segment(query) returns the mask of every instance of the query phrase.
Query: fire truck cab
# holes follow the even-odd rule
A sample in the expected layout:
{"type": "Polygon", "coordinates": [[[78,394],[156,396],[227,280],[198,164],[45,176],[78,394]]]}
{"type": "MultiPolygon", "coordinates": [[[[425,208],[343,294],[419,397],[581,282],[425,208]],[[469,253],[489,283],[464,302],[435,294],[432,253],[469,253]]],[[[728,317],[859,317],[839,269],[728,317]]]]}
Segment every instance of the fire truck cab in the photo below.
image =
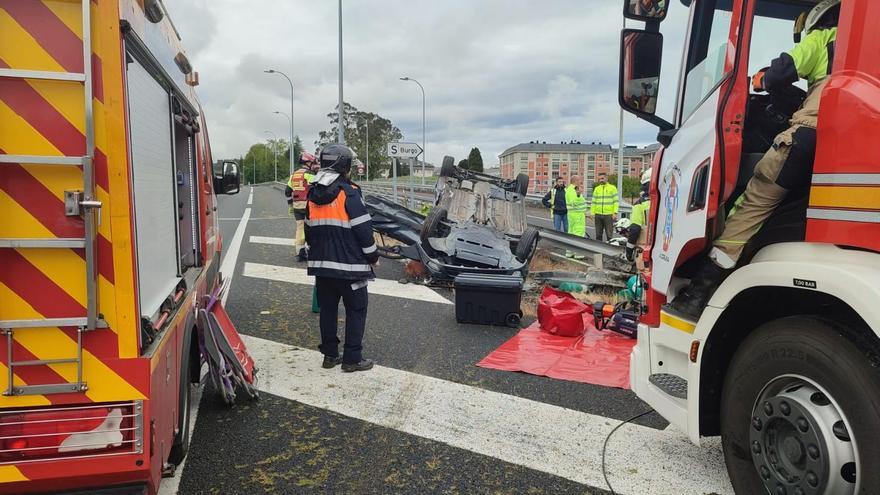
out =
{"type": "Polygon", "coordinates": [[[651,188],[650,236],[643,254],[649,288],[631,363],[631,388],[645,401],[698,444],[701,437],[721,435],[726,464],[736,494],[880,494],[880,237],[880,161],[875,157],[880,120],[880,1],[842,0],[833,65],[821,98],[812,181],[802,190],[792,190],[748,244],[734,271],[724,280],[696,322],[663,309],[693,276],[695,261],[705,256],[760,160],[798,106],[805,86],[769,95],[751,92],[750,76],[795,44],[792,33],[797,17],[819,2],[810,0],[624,0],[624,17],[645,23],[643,28],[622,30],[619,101],[624,109],[657,126],[663,150],[656,155],[651,188]],[[686,21],[683,53],[666,53],[660,29],[671,13],[686,21]],[[662,119],[656,111],[667,85],[675,87],[671,120],[662,119]],[[678,81],[661,80],[661,68],[669,58],[682,61],[678,81]]]}
{"type": "Polygon", "coordinates": [[[215,194],[237,194],[241,175],[237,163],[226,163],[214,171],[205,117],[195,93],[198,76],[189,62],[178,33],[160,0],[1,0],[0,5],[0,394],[0,493],[156,493],[163,475],[170,474],[188,452],[191,385],[199,382],[201,363],[199,320],[208,310],[230,336],[235,331],[217,299],[222,283],[220,263],[222,245],[215,194]]]}

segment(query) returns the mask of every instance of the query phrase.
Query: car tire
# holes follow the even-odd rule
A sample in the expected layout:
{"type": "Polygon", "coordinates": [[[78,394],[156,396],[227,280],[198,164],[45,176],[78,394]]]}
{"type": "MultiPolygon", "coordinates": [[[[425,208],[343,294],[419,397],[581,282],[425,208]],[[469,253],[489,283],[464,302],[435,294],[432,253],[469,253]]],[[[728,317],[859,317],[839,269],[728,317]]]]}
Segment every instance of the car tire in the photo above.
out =
{"type": "Polygon", "coordinates": [[[523,196],[527,195],[529,186],[529,179],[528,175],[524,174],[518,174],[516,178],[516,188],[515,192],[520,195],[523,196]]]}
{"type": "Polygon", "coordinates": [[[517,243],[515,255],[518,260],[524,263],[528,261],[534,253],[539,237],[539,231],[532,227],[527,227],[522,234],[518,243],[517,243]]]}
{"type": "Polygon", "coordinates": [[[521,324],[521,315],[518,313],[511,312],[513,313],[506,314],[505,323],[508,327],[515,328],[519,328],[521,324]]]}
{"type": "Polygon", "coordinates": [[[456,177],[456,168],[454,162],[454,158],[450,156],[444,156],[441,167],[440,172],[440,177],[456,177]]]}
{"type": "MultiPolygon", "coordinates": [[[[872,364],[878,357],[876,343],[855,337],[862,334],[838,327],[818,318],[797,316],[775,320],[756,329],[736,351],[726,375],[721,402],[721,425],[722,445],[730,478],[736,493],[776,493],[780,483],[794,474],[799,483],[810,482],[810,472],[819,471],[814,478],[817,484],[804,492],[834,494],[859,493],[880,493],[880,422],[880,374],[872,364]],[[804,460],[804,467],[792,468],[791,457],[804,460]],[[820,442],[813,442],[808,435],[814,435],[820,442]],[[856,462],[846,461],[851,453],[856,462]],[[856,480],[857,486],[849,478],[856,480]]],[[[796,484],[782,487],[792,494],[796,484]]]]}
{"type": "Polygon", "coordinates": [[[438,207],[433,209],[426,219],[422,226],[422,229],[420,233],[420,239],[424,245],[429,245],[428,239],[437,235],[440,226],[447,218],[447,209],[440,207],[438,207]]]}

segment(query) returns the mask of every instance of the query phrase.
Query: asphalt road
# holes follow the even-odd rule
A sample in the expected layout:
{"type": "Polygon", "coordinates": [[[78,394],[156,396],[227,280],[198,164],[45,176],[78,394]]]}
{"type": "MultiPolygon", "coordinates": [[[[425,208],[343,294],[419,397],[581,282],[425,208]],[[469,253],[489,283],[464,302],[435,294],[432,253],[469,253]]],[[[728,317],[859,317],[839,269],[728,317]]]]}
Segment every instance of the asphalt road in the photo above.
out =
{"type": "MultiPolygon", "coordinates": [[[[366,373],[348,374],[320,369],[318,320],[310,311],[312,290],[286,241],[293,238],[293,226],[280,191],[270,185],[242,188],[241,194],[220,197],[218,213],[229,266],[234,267],[227,309],[241,334],[254,337],[247,341],[261,370],[262,400],[226,407],[207,386],[201,398],[187,462],[176,478],[163,482],[163,494],[353,493],[607,493],[599,463],[602,440],[612,427],[649,408],[629,391],[480,368],[474,364],[515,334],[514,329],[457,324],[450,291],[438,290],[418,296],[419,286],[389,287],[387,294],[371,293],[364,354],[382,367],[366,373]],[[239,252],[232,245],[238,227],[244,230],[239,252]],[[418,410],[425,403],[435,411],[418,410]]],[[[656,414],[650,414],[619,431],[610,448],[609,477],[618,493],[727,493],[716,446],[696,448],[656,414]]],[[[383,259],[376,271],[378,278],[396,281],[403,275],[403,264],[383,259]]]]}

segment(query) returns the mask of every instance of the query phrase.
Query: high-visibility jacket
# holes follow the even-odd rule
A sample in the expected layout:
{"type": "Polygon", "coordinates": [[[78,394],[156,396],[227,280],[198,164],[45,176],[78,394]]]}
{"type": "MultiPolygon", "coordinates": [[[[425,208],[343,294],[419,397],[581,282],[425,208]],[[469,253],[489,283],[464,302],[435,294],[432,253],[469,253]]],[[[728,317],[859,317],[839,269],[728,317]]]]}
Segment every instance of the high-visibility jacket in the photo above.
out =
{"type": "Polygon", "coordinates": [[[556,192],[558,191],[554,186],[542,199],[542,204],[546,207],[551,209],[552,214],[557,214],[561,215],[566,214],[567,208],[566,202],[563,197],[557,202],[556,192]]]}
{"type": "Polygon", "coordinates": [[[615,185],[608,184],[596,185],[593,190],[591,209],[592,214],[597,215],[610,215],[618,213],[619,205],[618,191],[615,185]]]}
{"type": "Polygon", "coordinates": [[[295,171],[290,178],[287,185],[292,190],[292,200],[295,202],[306,201],[308,192],[309,185],[314,176],[309,169],[302,168],[295,171]]]}
{"type": "Polygon", "coordinates": [[[366,209],[360,190],[356,185],[341,176],[324,186],[319,179],[309,187],[305,226],[305,239],[309,246],[308,275],[351,280],[366,280],[374,277],[371,265],[378,261],[378,252],[374,240],[370,216],[366,209]]]}
{"type": "Polygon", "coordinates": [[[650,200],[646,200],[642,202],[634,205],[633,205],[631,218],[632,224],[637,225],[643,228],[647,227],[648,221],[648,217],[650,209],[650,200]]]}
{"type": "Polygon", "coordinates": [[[574,185],[569,185],[565,191],[567,207],[568,233],[574,235],[585,237],[586,233],[586,214],[587,208],[586,199],[576,191],[574,185]]]}

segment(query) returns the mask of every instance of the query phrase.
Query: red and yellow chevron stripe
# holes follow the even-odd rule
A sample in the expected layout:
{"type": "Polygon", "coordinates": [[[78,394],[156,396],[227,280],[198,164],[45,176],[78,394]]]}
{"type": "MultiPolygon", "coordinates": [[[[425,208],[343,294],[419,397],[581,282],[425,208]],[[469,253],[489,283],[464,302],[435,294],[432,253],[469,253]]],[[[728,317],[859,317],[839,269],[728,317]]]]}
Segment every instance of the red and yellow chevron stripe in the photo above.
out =
{"type": "MultiPolygon", "coordinates": [[[[138,318],[136,312],[123,82],[123,65],[118,2],[111,0],[91,0],[93,101],[96,146],[94,160],[97,197],[103,204],[97,244],[99,310],[110,327],[84,334],[84,378],[90,389],[84,394],[61,394],[0,398],[0,408],[92,401],[101,402],[144,398],[150,393],[146,373],[133,358],[138,357],[138,318]]],[[[86,118],[82,83],[0,77],[0,153],[16,155],[82,156],[85,152],[86,118]]],[[[77,317],[86,315],[86,258],[82,249],[0,249],[0,320],[77,317]]],[[[0,0],[0,68],[81,73],[83,69],[82,3],[77,0],[0,0]]],[[[85,236],[81,218],[64,216],[64,192],[84,187],[81,168],[20,163],[0,165],[0,238],[64,238],[85,236]]],[[[17,329],[13,343],[14,361],[70,358],[76,355],[77,330],[72,328],[17,329]]],[[[76,381],[76,366],[71,364],[16,367],[15,384],[44,384],[76,381]]],[[[7,370],[7,340],[0,335],[0,382],[5,382],[7,370]]]]}

